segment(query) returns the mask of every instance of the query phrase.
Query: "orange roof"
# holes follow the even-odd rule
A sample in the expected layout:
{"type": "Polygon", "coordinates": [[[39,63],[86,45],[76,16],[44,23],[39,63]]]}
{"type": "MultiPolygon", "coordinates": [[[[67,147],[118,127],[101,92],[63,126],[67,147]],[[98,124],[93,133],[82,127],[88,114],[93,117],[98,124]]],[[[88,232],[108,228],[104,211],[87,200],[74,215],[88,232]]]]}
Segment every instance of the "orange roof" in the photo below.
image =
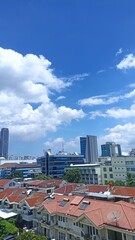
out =
{"type": "Polygon", "coordinates": [[[112,189],[111,193],[114,195],[131,196],[135,197],[135,187],[124,187],[114,186],[112,189]]]}
{"type": "Polygon", "coordinates": [[[1,179],[0,182],[0,187],[3,187],[11,181],[11,178],[10,180],[8,179],[1,179]]]}
{"type": "Polygon", "coordinates": [[[72,193],[75,189],[75,187],[79,184],[73,183],[69,184],[66,184],[66,185],[55,190],[55,193],[67,194],[72,193]]]}
{"type": "Polygon", "coordinates": [[[36,194],[37,193],[33,194],[33,196],[29,198],[26,199],[26,201],[30,207],[39,206],[43,203],[44,200],[47,195],[48,194],[42,193],[38,193],[36,194]]]}
{"type": "Polygon", "coordinates": [[[131,230],[135,230],[135,220],[134,222],[135,216],[135,208],[134,204],[121,201],[119,202],[113,202],[97,200],[87,198],[83,198],[77,207],[77,205],[72,205],[72,203],[76,197],[77,196],[68,196],[68,200],[65,206],[60,206],[60,202],[64,199],[64,196],[56,195],[55,194],[55,199],[47,199],[43,202],[43,206],[46,208],[49,213],[59,214],[70,215],[76,218],[87,217],[91,221],[98,227],[104,224],[109,225],[110,225],[121,228],[131,230]],[[90,202],[84,210],[81,210],[80,207],[84,200],[88,202],[89,201],[90,202]]]}

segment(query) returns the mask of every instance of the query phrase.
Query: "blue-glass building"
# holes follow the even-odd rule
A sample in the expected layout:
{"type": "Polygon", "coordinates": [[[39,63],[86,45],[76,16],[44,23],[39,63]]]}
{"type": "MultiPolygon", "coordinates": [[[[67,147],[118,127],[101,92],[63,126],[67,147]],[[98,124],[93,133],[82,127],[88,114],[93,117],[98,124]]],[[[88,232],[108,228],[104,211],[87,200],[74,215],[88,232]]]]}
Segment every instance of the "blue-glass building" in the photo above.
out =
{"type": "Polygon", "coordinates": [[[70,166],[70,164],[83,164],[84,162],[84,156],[79,154],[70,154],[62,151],[57,154],[53,154],[49,151],[48,150],[45,154],[45,156],[38,158],[37,162],[41,162],[42,173],[44,173],[46,175],[50,175],[54,178],[62,178],[64,173],[64,169],[70,166]]]}
{"type": "Polygon", "coordinates": [[[81,154],[84,155],[85,159],[86,159],[86,163],[96,163],[98,159],[98,153],[97,138],[96,136],[87,135],[86,137],[80,137],[80,146],[81,154]]]}
{"type": "Polygon", "coordinates": [[[121,157],[122,155],[121,151],[121,147],[120,144],[116,144],[115,142],[106,142],[106,143],[101,145],[101,156],[104,157],[121,157]]]}

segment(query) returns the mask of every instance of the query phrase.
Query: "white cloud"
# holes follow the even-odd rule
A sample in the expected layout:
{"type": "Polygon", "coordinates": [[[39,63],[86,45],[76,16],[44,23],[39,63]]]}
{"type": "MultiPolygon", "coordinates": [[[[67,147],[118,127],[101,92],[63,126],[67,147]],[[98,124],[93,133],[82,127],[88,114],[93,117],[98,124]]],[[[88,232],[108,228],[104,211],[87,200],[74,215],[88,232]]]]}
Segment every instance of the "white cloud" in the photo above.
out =
{"type": "Polygon", "coordinates": [[[77,74],[70,76],[62,78],[64,80],[65,80],[70,84],[71,84],[75,81],[80,81],[88,77],[89,77],[90,74],[88,73],[80,73],[82,74],[77,74]]]}
{"type": "Polygon", "coordinates": [[[54,150],[53,151],[52,153],[57,153],[62,150],[65,149],[63,150],[70,153],[79,152],[80,152],[80,137],[78,136],[73,139],[71,139],[68,141],[65,140],[61,137],[57,138],[53,140],[46,141],[44,144],[44,148],[45,150],[50,149],[54,150]]]}
{"type": "Polygon", "coordinates": [[[132,104],[130,108],[130,109],[114,108],[109,109],[105,111],[105,113],[100,112],[102,111],[96,111],[90,112],[90,119],[95,119],[97,117],[105,117],[103,118],[109,117],[117,119],[124,119],[128,118],[135,117],[135,104],[132,104]]]}
{"type": "Polygon", "coordinates": [[[55,101],[57,101],[67,98],[64,96],[61,96],[57,97],[55,101]]]}
{"type": "Polygon", "coordinates": [[[122,53],[123,53],[123,49],[121,48],[116,52],[115,56],[117,56],[122,53]]]}
{"type": "Polygon", "coordinates": [[[45,57],[41,56],[37,56],[33,54],[28,54],[24,56],[12,50],[0,48],[0,113],[0,127],[9,127],[11,135],[17,136],[21,139],[26,140],[34,140],[43,136],[49,131],[56,131],[58,126],[62,124],[69,124],[73,120],[77,120],[85,116],[84,111],[68,108],[64,106],[60,106],[59,108],[50,100],[49,96],[52,92],[56,91],[58,92],[67,87],[71,86],[71,82],[58,78],[54,74],[51,68],[51,63],[45,57]]]}
{"type": "Polygon", "coordinates": [[[97,74],[100,74],[105,72],[107,70],[103,69],[100,69],[102,70],[97,71],[97,74]]]}
{"type": "Polygon", "coordinates": [[[109,128],[105,131],[107,131],[107,134],[98,138],[98,142],[99,144],[100,145],[108,141],[113,141],[120,144],[123,152],[129,152],[134,146],[135,148],[135,124],[129,123],[128,123],[124,125],[118,125],[112,128],[109,128]]]}
{"type": "Polygon", "coordinates": [[[104,105],[108,105],[119,102],[121,100],[127,99],[131,98],[135,96],[135,89],[134,89],[130,92],[126,93],[122,95],[116,96],[109,96],[109,94],[107,95],[103,95],[95,96],[88,98],[82,99],[78,101],[78,104],[82,106],[89,106],[104,105]]]}
{"type": "Polygon", "coordinates": [[[133,54],[129,54],[127,55],[126,55],[122,61],[118,64],[117,63],[117,68],[120,69],[124,69],[135,68],[135,56],[133,54]]]}

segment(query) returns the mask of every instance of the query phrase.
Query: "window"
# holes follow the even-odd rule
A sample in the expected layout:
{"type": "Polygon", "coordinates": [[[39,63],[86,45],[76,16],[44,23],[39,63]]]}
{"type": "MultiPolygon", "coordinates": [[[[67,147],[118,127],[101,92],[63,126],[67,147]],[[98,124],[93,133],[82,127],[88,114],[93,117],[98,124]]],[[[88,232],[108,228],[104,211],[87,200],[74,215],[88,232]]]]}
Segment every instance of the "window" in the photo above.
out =
{"type": "Polygon", "coordinates": [[[110,178],[113,178],[113,174],[110,174],[110,178]]]}
{"type": "Polygon", "coordinates": [[[126,235],[124,232],[123,236],[123,240],[127,240],[126,235]]]}
{"type": "Polygon", "coordinates": [[[104,174],[104,178],[107,178],[107,174],[104,174]]]}
{"type": "Polygon", "coordinates": [[[112,171],[112,167],[109,167],[109,171],[112,171]]]}
{"type": "Polygon", "coordinates": [[[106,167],[105,168],[104,166],[103,171],[106,172],[106,167]]]}

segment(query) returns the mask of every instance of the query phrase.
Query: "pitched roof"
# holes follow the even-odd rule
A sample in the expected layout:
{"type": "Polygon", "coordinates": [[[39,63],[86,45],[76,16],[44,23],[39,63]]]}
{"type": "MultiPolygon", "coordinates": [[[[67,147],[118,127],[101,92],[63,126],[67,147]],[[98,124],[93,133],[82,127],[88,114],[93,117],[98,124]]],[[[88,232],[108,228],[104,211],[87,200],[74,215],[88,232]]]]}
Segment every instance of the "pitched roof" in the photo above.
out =
{"type": "Polygon", "coordinates": [[[0,179],[0,188],[3,187],[11,181],[11,178],[10,180],[8,179],[0,179]]]}
{"type": "Polygon", "coordinates": [[[124,187],[120,186],[122,187],[117,186],[113,186],[112,190],[111,191],[112,194],[117,195],[127,196],[131,196],[135,197],[135,187],[124,187]]]}
{"type": "Polygon", "coordinates": [[[34,193],[33,195],[25,200],[28,204],[30,207],[31,209],[31,207],[40,206],[43,202],[45,198],[47,195],[48,194],[42,193],[34,193]]]}
{"type": "Polygon", "coordinates": [[[77,205],[72,205],[72,203],[76,197],[77,196],[69,196],[65,205],[64,206],[60,206],[60,202],[64,200],[64,196],[56,195],[55,194],[55,199],[47,199],[43,202],[43,206],[46,208],[49,213],[59,214],[70,215],[76,218],[85,217],[86,217],[91,221],[98,227],[104,224],[130,230],[135,230],[135,205],[131,203],[126,203],[122,201],[118,202],[113,202],[97,200],[86,198],[82,198],[81,202],[77,205]],[[84,201],[88,203],[89,202],[90,202],[85,209],[80,209],[81,204],[85,202],[84,201]]]}

